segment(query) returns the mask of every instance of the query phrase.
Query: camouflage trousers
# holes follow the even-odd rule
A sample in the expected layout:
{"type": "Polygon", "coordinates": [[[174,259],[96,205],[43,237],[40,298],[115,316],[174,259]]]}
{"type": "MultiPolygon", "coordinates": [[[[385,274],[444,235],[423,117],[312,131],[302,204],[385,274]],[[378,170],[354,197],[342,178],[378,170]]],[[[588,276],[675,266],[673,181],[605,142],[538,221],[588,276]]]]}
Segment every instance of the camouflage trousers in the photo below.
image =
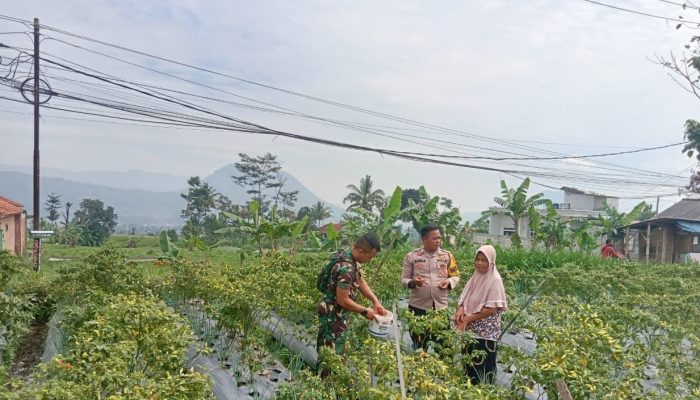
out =
{"type": "Polygon", "coordinates": [[[350,312],[333,303],[329,303],[324,301],[320,301],[317,306],[319,322],[319,332],[317,338],[317,350],[320,355],[320,347],[329,347],[333,349],[336,354],[340,355],[344,354],[346,342],[346,334],[349,324],[350,312]]]}

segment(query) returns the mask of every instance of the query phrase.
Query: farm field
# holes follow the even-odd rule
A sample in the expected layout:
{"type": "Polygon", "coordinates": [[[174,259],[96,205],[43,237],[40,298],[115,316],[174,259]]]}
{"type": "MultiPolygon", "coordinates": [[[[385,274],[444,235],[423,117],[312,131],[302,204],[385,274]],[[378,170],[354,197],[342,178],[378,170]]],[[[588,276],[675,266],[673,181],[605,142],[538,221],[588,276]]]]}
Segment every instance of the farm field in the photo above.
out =
{"type": "MultiPolygon", "coordinates": [[[[299,354],[281,344],[261,322],[273,317],[287,322],[299,341],[313,344],[316,330],[315,304],[320,294],[315,286],[317,272],[329,254],[322,250],[291,255],[269,250],[263,255],[218,252],[213,255],[194,250],[181,257],[152,262],[128,262],[132,254],[114,244],[91,251],[75,249],[81,260],[59,262],[36,275],[20,260],[3,253],[1,260],[3,343],[3,399],[130,398],[209,398],[226,386],[213,383],[210,375],[190,363],[193,350],[216,362],[245,397],[288,399],[400,399],[396,354],[392,343],[369,337],[366,321],[354,317],[347,355],[342,359],[327,355],[332,373],[325,381],[319,379],[299,354]],[[43,321],[54,327],[55,356],[35,368],[33,377],[12,376],[13,359],[32,321],[43,321]],[[280,382],[259,382],[273,370],[285,372],[280,382]]],[[[574,398],[616,399],[651,398],[697,398],[700,394],[700,365],[697,361],[700,326],[700,269],[695,265],[651,265],[606,261],[577,252],[499,249],[499,265],[511,307],[504,320],[518,316],[508,334],[532,337],[536,348],[501,347],[499,369],[507,379],[498,385],[472,387],[464,377],[461,347],[470,339],[451,330],[443,311],[419,321],[400,311],[402,326],[434,331],[444,339],[426,354],[403,346],[402,358],[408,398],[477,398],[488,399],[557,398],[555,381],[565,381],[574,398]],[[526,310],[521,309],[541,282],[540,293],[526,310]]],[[[410,246],[395,247],[363,267],[383,305],[401,308],[408,293],[399,285],[400,263],[410,246]]],[[[455,252],[463,275],[469,274],[474,249],[467,244],[455,252]]],[[[150,238],[137,250],[147,250],[150,238]]]]}

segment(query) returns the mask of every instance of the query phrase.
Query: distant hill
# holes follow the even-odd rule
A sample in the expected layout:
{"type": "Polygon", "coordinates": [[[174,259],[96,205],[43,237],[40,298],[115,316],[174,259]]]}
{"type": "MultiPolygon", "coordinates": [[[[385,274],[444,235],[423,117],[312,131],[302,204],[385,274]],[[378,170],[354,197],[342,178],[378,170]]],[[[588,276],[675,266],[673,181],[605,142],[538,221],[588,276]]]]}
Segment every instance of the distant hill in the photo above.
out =
{"type": "MultiPolygon", "coordinates": [[[[205,181],[215,188],[218,192],[223,194],[230,198],[233,202],[241,204],[249,200],[250,196],[246,193],[246,189],[233,183],[231,176],[239,174],[234,165],[230,164],[217,170],[206,178],[205,181]]],[[[346,210],[334,204],[325,201],[316,195],[291,174],[283,172],[283,175],[287,180],[285,184],[285,191],[299,190],[298,199],[296,205],[297,209],[304,206],[310,206],[319,201],[324,202],[331,210],[333,215],[333,219],[339,219],[346,210]]]]}
{"type": "MultiPolygon", "coordinates": [[[[53,192],[59,194],[64,204],[68,201],[74,203],[73,210],[77,209],[79,202],[85,198],[96,198],[102,200],[106,205],[113,206],[119,217],[119,230],[127,230],[134,227],[140,230],[164,227],[180,227],[183,223],[180,214],[186,203],[179,195],[187,190],[187,178],[173,175],[152,173],[139,170],[119,171],[88,171],[80,172],[49,168],[44,168],[42,172],[41,184],[42,202],[46,200],[46,195],[53,192]]],[[[30,167],[0,165],[0,194],[16,200],[23,204],[30,214],[32,206],[32,179],[30,167]]],[[[234,184],[231,178],[236,172],[234,165],[227,165],[205,178],[217,191],[229,197],[235,203],[245,203],[250,197],[244,189],[234,184]]],[[[296,207],[309,206],[322,200],[290,174],[284,174],[287,178],[287,190],[299,190],[299,196],[296,207]]],[[[344,210],[338,206],[325,202],[331,208],[334,220],[340,218],[344,210]]]]}
{"type": "MultiPolygon", "coordinates": [[[[53,192],[61,195],[61,199],[64,205],[68,201],[74,204],[71,213],[77,209],[81,200],[87,198],[99,199],[109,206],[113,206],[118,216],[119,227],[126,229],[133,227],[140,228],[148,226],[177,226],[181,225],[180,211],[186,203],[180,197],[178,192],[152,192],[134,189],[128,190],[67,180],[62,178],[48,177],[42,177],[41,184],[42,202],[45,201],[46,195],[53,192]]],[[[0,194],[6,196],[22,203],[30,215],[32,208],[32,188],[33,182],[32,175],[15,172],[0,171],[0,194]]],[[[42,203],[42,214],[44,207],[42,203]]]]}
{"type": "MultiPolygon", "coordinates": [[[[47,168],[42,167],[41,176],[60,178],[76,182],[86,183],[126,190],[137,189],[154,192],[178,192],[185,188],[188,177],[180,176],[169,174],[148,172],[141,170],[135,169],[124,171],[73,171],[49,167],[47,168]]],[[[27,174],[33,174],[32,166],[24,166],[4,165],[0,164],[0,171],[4,171],[19,172],[27,174]]]]}

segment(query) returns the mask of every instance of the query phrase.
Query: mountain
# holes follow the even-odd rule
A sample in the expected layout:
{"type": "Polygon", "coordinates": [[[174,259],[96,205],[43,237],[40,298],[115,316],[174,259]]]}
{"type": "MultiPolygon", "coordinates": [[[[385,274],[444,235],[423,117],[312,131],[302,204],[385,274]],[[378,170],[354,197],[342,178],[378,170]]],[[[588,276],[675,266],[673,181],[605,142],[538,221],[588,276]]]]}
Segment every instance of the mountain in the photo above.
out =
{"type": "MultiPolygon", "coordinates": [[[[180,196],[178,192],[153,192],[135,189],[128,190],[86,183],[72,181],[65,179],[46,176],[41,178],[42,208],[42,215],[45,211],[43,203],[46,199],[46,195],[53,192],[61,195],[62,203],[72,202],[71,215],[78,208],[81,200],[86,198],[99,199],[103,201],[106,206],[113,206],[118,216],[119,227],[125,229],[132,227],[142,228],[148,226],[181,226],[180,210],[185,207],[185,202],[180,196]]],[[[22,203],[30,215],[32,211],[32,192],[33,180],[32,175],[16,172],[0,171],[0,194],[22,203]]]]}
{"type": "MultiPolygon", "coordinates": [[[[134,169],[123,171],[73,171],[56,168],[46,167],[42,167],[41,172],[41,176],[61,178],[72,181],[129,190],[133,189],[137,189],[154,192],[179,192],[185,187],[188,177],[179,176],[170,174],[148,172],[138,169],[134,169]]],[[[33,171],[31,166],[24,166],[6,165],[0,164],[0,171],[18,172],[32,175],[33,171]]]]}
{"type": "MultiPolygon", "coordinates": [[[[218,192],[230,198],[234,203],[241,204],[247,202],[251,197],[246,193],[246,189],[233,183],[231,176],[239,174],[234,165],[230,164],[217,170],[204,179],[208,183],[218,192]]],[[[310,206],[319,201],[323,202],[331,209],[332,219],[339,219],[345,210],[337,205],[327,202],[320,198],[299,181],[295,176],[285,172],[281,173],[286,180],[284,190],[289,191],[295,190],[299,191],[298,198],[295,208],[297,209],[304,206],[310,206]]]]}
{"type": "MultiPolygon", "coordinates": [[[[87,198],[100,199],[108,206],[113,206],[118,216],[118,230],[127,230],[133,227],[140,231],[145,230],[155,231],[162,227],[180,227],[183,223],[180,214],[186,203],[179,195],[187,190],[187,178],[173,175],[152,173],[139,170],[119,171],[90,171],[80,172],[49,168],[43,168],[41,183],[42,216],[45,211],[43,203],[46,199],[46,195],[53,192],[61,195],[62,203],[73,202],[72,213],[77,209],[81,200],[87,198]]],[[[23,204],[28,213],[32,212],[32,182],[31,167],[0,165],[0,195],[6,196],[23,204]]],[[[230,198],[234,203],[243,204],[250,198],[244,189],[234,184],[230,176],[237,173],[233,165],[227,165],[205,178],[216,190],[230,198]]],[[[323,201],[292,175],[285,173],[287,180],[285,190],[299,190],[299,196],[295,208],[312,205],[318,201],[323,201]]],[[[332,219],[339,219],[345,210],[327,202],[324,203],[332,209],[332,219]]]]}

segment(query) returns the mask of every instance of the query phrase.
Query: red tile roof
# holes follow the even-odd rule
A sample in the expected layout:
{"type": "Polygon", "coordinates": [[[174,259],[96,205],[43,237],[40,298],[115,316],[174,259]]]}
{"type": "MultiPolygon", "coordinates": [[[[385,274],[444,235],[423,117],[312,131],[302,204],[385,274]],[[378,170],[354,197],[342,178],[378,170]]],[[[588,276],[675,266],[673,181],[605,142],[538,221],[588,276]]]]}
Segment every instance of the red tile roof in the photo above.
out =
{"type": "Polygon", "coordinates": [[[0,216],[14,215],[21,213],[25,210],[24,209],[23,205],[19,203],[2,196],[0,196],[0,216]]]}

